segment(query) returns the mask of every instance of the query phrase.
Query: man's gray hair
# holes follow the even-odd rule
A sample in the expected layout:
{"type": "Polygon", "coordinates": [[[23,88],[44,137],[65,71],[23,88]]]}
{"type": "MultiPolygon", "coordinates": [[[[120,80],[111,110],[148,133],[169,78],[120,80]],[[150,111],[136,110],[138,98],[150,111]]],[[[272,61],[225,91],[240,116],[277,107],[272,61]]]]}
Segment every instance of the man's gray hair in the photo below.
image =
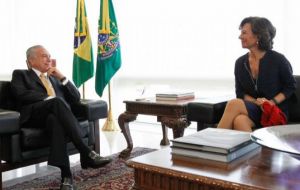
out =
{"type": "Polygon", "coordinates": [[[35,56],[35,50],[38,48],[43,48],[43,46],[41,45],[35,45],[27,49],[26,54],[27,61],[30,57],[35,56]]]}

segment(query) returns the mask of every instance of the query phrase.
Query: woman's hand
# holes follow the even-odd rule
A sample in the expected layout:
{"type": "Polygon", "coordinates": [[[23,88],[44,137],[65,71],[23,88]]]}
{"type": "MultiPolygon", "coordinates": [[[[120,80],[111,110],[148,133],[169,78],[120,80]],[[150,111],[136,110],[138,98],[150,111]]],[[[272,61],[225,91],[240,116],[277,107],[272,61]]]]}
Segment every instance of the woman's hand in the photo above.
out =
{"type": "Polygon", "coordinates": [[[259,107],[260,106],[265,102],[268,102],[269,104],[274,105],[274,102],[265,98],[258,98],[256,99],[256,103],[259,107]]]}

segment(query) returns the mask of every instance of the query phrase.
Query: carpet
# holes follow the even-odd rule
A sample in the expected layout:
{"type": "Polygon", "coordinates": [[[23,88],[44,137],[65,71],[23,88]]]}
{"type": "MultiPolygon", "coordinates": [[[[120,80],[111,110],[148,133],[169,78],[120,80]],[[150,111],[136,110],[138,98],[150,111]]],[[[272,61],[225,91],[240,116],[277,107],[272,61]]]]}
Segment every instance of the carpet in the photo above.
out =
{"type": "MultiPolygon", "coordinates": [[[[80,164],[76,165],[72,167],[72,171],[76,186],[78,190],[129,190],[133,186],[134,180],[134,176],[133,169],[126,165],[126,160],[119,158],[117,153],[111,156],[113,159],[113,161],[104,167],[98,169],[94,169],[82,170],[80,164]]],[[[3,188],[5,190],[54,190],[59,189],[60,181],[60,172],[55,172],[46,176],[40,177],[27,181],[16,184],[12,186],[3,188]]],[[[146,153],[154,151],[154,149],[143,148],[139,147],[135,147],[132,151],[130,158],[142,155],[146,153]]]]}

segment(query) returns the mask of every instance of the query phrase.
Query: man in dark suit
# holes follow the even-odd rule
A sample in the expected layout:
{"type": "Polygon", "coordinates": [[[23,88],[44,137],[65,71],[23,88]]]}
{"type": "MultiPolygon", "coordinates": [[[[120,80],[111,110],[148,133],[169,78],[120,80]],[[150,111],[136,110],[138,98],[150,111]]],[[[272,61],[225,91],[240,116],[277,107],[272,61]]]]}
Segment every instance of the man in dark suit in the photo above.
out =
{"type": "Polygon", "coordinates": [[[75,103],[80,100],[80,94],[75,86],[56,68],[55,63],[50,57],[49,53],[42,45],[36,45],[28,49],[26,53],[27,59],[28,70],[14,70],[11,83],[12,87],[12,91],[18,102],[18,106],[20,113],[20,122],[22,127],[31,126],[45,126],[45,130],[49,131],[49,136],[51,140],[50,144],[51,148],[50,154],[48,158],[48,164],[61,168],[62,183],[60,189],[67,190],[72,190],[73,188],[72,174],[71,173],[69,159],[66,146],[66,138],[68,136],[80,153],[81,165],[84,169],[91,167],[96,168],[103,166],[111,161],[111,159],[102,157],[84,144],[81,138],[79,128],[79,123],[71,111],[69,104],[75,103]],[[42,75],[47,75],[44,79],[42,75]]]}

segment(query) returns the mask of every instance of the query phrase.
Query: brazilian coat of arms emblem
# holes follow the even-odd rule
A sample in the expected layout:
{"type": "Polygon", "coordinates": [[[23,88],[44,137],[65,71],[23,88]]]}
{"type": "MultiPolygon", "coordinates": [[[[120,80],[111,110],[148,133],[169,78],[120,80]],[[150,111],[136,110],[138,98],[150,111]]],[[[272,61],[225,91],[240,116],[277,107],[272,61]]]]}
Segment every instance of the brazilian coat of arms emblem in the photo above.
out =
{"type": "Polygon", "coordinates": [[[98,52],[101,56],[100,60],[104,60],[112,56],[117,50],[119,46],[119,36],[118,31],[116,27],[115,23],[112,22],[111,25],[112,26],[110,30],[109,31],[101,30],[99,31],[98,38],[98,52]]]}

